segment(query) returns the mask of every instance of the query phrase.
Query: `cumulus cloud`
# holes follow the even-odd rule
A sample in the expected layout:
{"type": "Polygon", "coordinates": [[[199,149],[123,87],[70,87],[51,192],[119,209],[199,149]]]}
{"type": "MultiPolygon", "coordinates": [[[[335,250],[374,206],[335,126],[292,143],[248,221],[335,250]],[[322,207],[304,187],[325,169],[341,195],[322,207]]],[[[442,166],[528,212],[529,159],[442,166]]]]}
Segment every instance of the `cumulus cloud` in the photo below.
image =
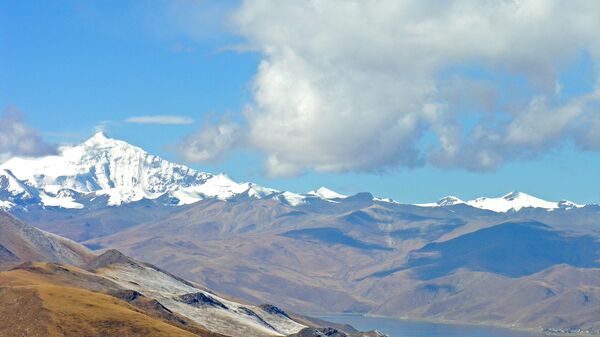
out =
{"type": "Polygon", "coordinates": [[[552,103],[548,96],[535,96],[520,110],[514,111],[511,118],[493,123],[478,123],[469,134],[461,140],[455,138],[454,147],[457,151],[450,151],[440,148],[430,154],[430,161],[437,166],[446,167],[462,167],[470,170],[481,171],[490,170],[505,162],[517,160],[529,160],[545,153],[567,140],[572,139],[581,150],[600,151],[600,142],[597,136],[600,130],[600,90],[596,89],[590,93],[579,96],[561,104],[552,103]]]}
{"type": "Polygon", "coordinates": [[[206,123],[201,130],[184,138],[178,147],[181,155],[188,161],[193,162],[197,162],[215,160],[219,159],[222,155],[237,145],[242,137],[241,129],[237,124],[231,123],[223,123],[219,124],[211,123],[206,123]]]}
{"type": "Polygon", "coordinates": [[[136,116],[125,119],[127,123],[146,124],[173,125],[183,125],[191,124],[195,121],[188,117],[175,115],[150,115],[146,116],[136,116]]]}
{"type": "Polygon", "coordinates": [[[15,156],[25,156],[30,157],[48,155],[56,152],[56,147],[45,142],[41,137],[38,132],[26,125],[23,119],[21,112],[17,109],[13,107],[9,107],[0,114],[0,162],[5,161],[15,156]]]}
{"type": "Polygon", "coordinates": [[[594,93],[586,96],[581,104],[585,107],[582,108],[583,114],[577,122],[575,136],[576,143],[581,149],[591,151],[600,151],[600,87],[594,93]]]}
{"type": "MultiPolygon", "coordinates": [[[[591,93],[565,99],[561,97],[566,82],[557,90],[561,69],[574,62],[582,52],[588,53],[596,65],[600,58],[600,42],[596,32],[600,31],[600,3],[591,1],[472,1],[466,0],[444,1],[301,1],[247,0],[232,14],[231,22],[237,33],[246,39],[248,48],[260,53],[262,59],[252,84],[253,96],[244,113],[248,130],[246,143],[266,153],[268,171],[275,175],[296,174],[305,170],[328,171],[376,171],[401,166],[414,167],[427,163],[443,167],[457,167],[469,170],[490,170],[507,161],[532,158],[569,139],[575,139],[581,148],[598,149],[600,120],[597,109],[598,97],[591,93]],[[506,78],[513,79],[516,84],[506,83],[506,78]]],[[[223,137],[219,132],[207,132],[219,139],[223,137]]]]}

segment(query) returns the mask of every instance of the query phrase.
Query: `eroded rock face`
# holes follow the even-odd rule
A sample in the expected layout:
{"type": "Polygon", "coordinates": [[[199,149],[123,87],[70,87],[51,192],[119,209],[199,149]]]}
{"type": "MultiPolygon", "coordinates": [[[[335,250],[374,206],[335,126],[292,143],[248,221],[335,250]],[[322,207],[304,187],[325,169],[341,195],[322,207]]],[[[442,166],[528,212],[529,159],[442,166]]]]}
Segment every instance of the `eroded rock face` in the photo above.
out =
{"type": "Polygon", "coordinates": [[[353,333],[348,334],[333,328],[305,328],[299,332],[287,337],[389,337],[389,336],[378,331],[361,332],[353,333]]]}
{"type": "Polygon", "coordinates": [[[225,309],[229,309],[224,304],[208,295],[198,292],[200,293],[194,293],[186,294],[179,296],[179,300],[187,304],[197,307],[210,306],[215,307],[219,307],[225,309]]]}
{"type": "Polygon", "coordinates": [[[262,304],[258,306],[266,312],[271,314],[283,316],[289,318],[290,318],[288,314],[286,312],[279,308],[273,305],[269,304],[262,304]]]}
{"type": "Polygon", "coordinates": [[[94,270],[109,266],[115,264],[133,264],[133,261],[128,257],[123,254],[117,250],[113,249],[110,249],[102,254],[92,259],[85,267],[89,270],[94,270]]]}
{"type": "Polygon", "coordinates": [[[113,295],[113,296],[128,302],[136,301],[139,297],[143,296],[138,292],[134,290],[124,289],[123,290],[115,291],[110,294],[113,295]]]}
{"type": "Polygon", "coordinates": [[[346,334],[333,328],[306,328],[295,334],[288,336],[291,337],[350,337],[346,334]]]}

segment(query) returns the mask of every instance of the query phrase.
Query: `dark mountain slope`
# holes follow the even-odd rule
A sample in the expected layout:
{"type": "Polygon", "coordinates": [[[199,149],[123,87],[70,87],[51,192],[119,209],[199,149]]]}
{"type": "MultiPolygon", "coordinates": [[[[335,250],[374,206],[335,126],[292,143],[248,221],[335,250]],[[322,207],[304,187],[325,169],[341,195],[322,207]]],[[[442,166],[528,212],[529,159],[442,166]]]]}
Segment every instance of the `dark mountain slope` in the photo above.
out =
{"type": "Polygon", "coordinates": [[[462,268],[474,271],[484,271],[511,277],[519,277],[529,275],[559,264],[566,264],[576,267],[599,267],[600,243],[595,237],[579,235],[576,236],[554,230],[548,226],[537,222],[509,222],[463,235],[445,242],[434,242],[412,252],[406,265],[396,268],[375,273],[371,276],[378,277],[384,277],[398,271],[412,269],[421,279],[431,279],[446,275],[462,268]]]}

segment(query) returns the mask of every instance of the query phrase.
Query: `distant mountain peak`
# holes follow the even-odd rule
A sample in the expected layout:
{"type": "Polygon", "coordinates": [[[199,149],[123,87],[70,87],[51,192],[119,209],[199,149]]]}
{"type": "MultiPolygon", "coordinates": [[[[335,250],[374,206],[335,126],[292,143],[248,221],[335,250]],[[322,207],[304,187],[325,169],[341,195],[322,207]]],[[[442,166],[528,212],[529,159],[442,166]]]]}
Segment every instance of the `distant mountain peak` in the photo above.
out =
{"type": "Polygon", "coordinates": [[[118,140],[107,136],[103,131],[99,131],[92,136],[81,144],[88,147],[107,147],[114,146],[119,144],[124,145],[128,145],[134,147],[134,146],[123,141],[118,140]]]}
{"type": "Polygon", "coordinates": [[[416,206],[427,207],[436,207],[451,206],[459,204],[463,204],[466,203],[462,200],[454,196],[446,196],[433,203],[427,203],[415,204],[416,206]]]}
{"type": "Polygon", "coordinates": [[[453,205],[460,204],[464,203],[464,201],[454,196],[447,196],[437,201],[437,204],[441,206],[449,206],[453,205]]]}
{"type": "Polygon", "coordinates": [[[471,200],[465,201],[453,196],[447,196],[434,203],[415,204],[416,206],[427,207],[437,207],[452,206],[458,204],[465,204],[476,208],[499,212],[518,211],[525,208],[537,208],[549,210],[562,209],[566,210],[585,206],[565,200],[558,202],[547,201],[519,191],[513,191],[500,197],[495,198],[485,197],[481,197],[471,200]]]}
{"type": "Polygon", "coordinates": [[[307,195],[311,195],[319,197],[325,199],[337,199],[346,198],[347,196],[336,192],[325,187],[321,187],[317,189],[309,192],[308,191],[307,195]]]}
{"type": "Polygon", "coordinates": [[[518,211],[525,208],[537,208],[549,210],[562,209],[569,209],[583,207],[583,205],[579,205],[569,201],[554,202],[541,199],[519,191],[513,191],[500,197],[493,198],[487,197],[480,197],[472,200],[464,201],[458,198],[451,196],[443,198],[436,203],[418,204],[418,206],[429,207],[435,207],[450,206],[458,204],[465,204],[477,208],[498,212],[518,211]]]}
{"type": "Polygon", "coordinates": [[[558,203],[544,200],[519,191],[513,191],[499,198],[487,198],[487,197],[475,199],[467,202],[471,206],[479,208],[486,209],[498,212],[506,212],[511,210],[518,211],[524,208],[533,208],[554,209],[558,208],[558,203]]]}
{"type": "Polygon", "coordinates": [[[104,131],[99,131],[95,133],[88,141],[92,140],[101,141],[105,141],[112,138],[108,137],[104,131]]]}
{"type": "MultiPolygon", "coordinates": [[[[14,158],[0,165],[0,169],[8,169],[20,180],[45,193],[51,198],[60,190],[69,190],[83,194],[109,195],[109,205],[117,205],[145,198],[154,199],[168,192],[202,183],[209,178],[210,174],[199,172],[185,166],[171,163],[159,157],[150,154],[140,148],[123,141],[113,139],[100,132],[80,145],[61,148],[59,155],[37,158],[14,158]]],[[[73,208],[72,200],[61,203],[52,202],[51,206],[73,208]]]]}
{"type": "Polygon", "coordinates": [[[514,200],[525,197],[525,198],[529,197],[533,197],[529,195],[522,192],[516,191],[512,191],[512,192],[505,194],[502,198],[509,201],[514,200]]]}
{"type": "Polygon", "coordinates": [[[577,208],[583,207],[586,205],[580,205],[568,200],[562,200],[558,202],[558,208],[567,210],[577,208]]]}

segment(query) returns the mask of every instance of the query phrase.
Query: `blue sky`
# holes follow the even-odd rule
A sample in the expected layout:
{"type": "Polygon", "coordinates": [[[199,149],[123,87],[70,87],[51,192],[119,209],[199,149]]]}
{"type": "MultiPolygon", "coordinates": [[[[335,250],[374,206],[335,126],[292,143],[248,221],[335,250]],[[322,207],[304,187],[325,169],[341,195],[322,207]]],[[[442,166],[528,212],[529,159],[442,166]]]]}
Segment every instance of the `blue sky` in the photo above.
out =
{"type": "MultiPolygon", "coordinates": [[[[82,2],[78,1],[0,1],[0,10],[0,108],[15,107],[24,115],[27,124],[50,143],[75,143],[90,137],[98,127],[104,127],[110,137],[122,139],[168,159],[210,172],[224,172],[238,181],[252,181],[275,188],[303,192],[323,185],[343,193],[364,191],[405,202],[427,202],[451,194],[467,199],[482,196],[497,196],[516,189],[550,200],[568,199],[578,202],[600,202],[600,153],[592,146],[584,147],[575,134],[584,128],[549,136],[542,141],[534,139],[505,151],[506,145],[489,145],[500,159],[491,167],[471,166],[462,162],[471,160],[467,155],[454,157],[431,150],[431,159],[409,161],[393,157],[409,155],[403,150],[382,152],[357,162],[337,154],[349,152],[340,145],[334,149],[329,134],[310,141],[294,138],[300,148],[324,139],[325,158],[295,160],[298,156],[309,157],[319,149],[304,153],[296,148],[281,153],[270,142],[282,140],[265,135],[265,122],[281,115],[278,97],[257,97],[256,87],[270,93],[273,73],[259,67],[266,60],[274,71],[289,63],[282,53],[272,53],[266,46],[282,42],[262,32],[249,15],[261,14],[246,3],[234,25],[229,18],[231,11],[238,11],[239,3],[139,2],[115,1],[82,2]],[[248,137],[239,139],[214,159],[191,163],[179,148],[187,145],[181,140],[225,121],[250,132],[248,137]],[[126,123],[131,116],[177,115],[193,119],[194,123],[182,125],[162,125],[126,123]],[[271,174],[264,163],[274,157],[283,158],[295,167],[291,174],[271,174]],[[248,117],[248,106],[253,106],[258,117],[248,117]]],[[[544,106],[550,111],[556,111],[593,91],[596,81],[595,56],[586,51],[585,44],[564,57],[547,58],[539,50],[542,70],[535,70],[522,59],[477,59],[477,53],[456,56],[457,62],[437,68],[432,79],[436,86],[436,97],[448,111],[461,111],[451,116],[459,120],[465,153],[473,153],[477,145],[471,136],[478,125],[493,130],[507,118],[526,118],[517,112],[510,114],[512,105],[531,106],[532,97],[556,90],[544,106]],[[487,93],[495,103],[490,113],[480,113],[487,93]]],[[[422,148],[442,143],[443,127],[427,117],[428,127],[415,126],[405,138],[418,137],[417,146],[422,148]]],[[[357,76],[368,76],[370,55],[345,56],[348,67],[360,67],[357,76]]],[[[315,47],[300,41],[288,45],[307,64],[319,69],[303,51],[315,47]]],[[[404,149],[407,139],[395,136],[393,129],[383,139],[394,139],[390,145],[404,149]]],[[[335,74],[316,74],[331,88],[337,85],[335,74]]],[[[378,152],[360,143],[353,143],[350,152],[378,152]]],[[[353,139],[367,139],[370,134],[354,133],[349,128],[346,135],[353,139]]],[[[299,77],[293,83],[317,83],[316,79],[299,77]]],[[[348,113],[356,113],[355,107],[374,100],[355,101],[348,113]]],[[[589,115],[598,116],[597,104],[592,101],[589,115]]],[[[373,71],[374,82],[390,80],[373,71]]],[[[330,129],[337,130],[333,116],[324,119],[323,124],[334,122],[330,129]]],[[[338,54],[328,49],[321,54],[335,59],[338,54]]],[[[378,116],[390,110],[386,108],[372,112],[378,116]]],[[[354,89],[339,88],[342,94],[354,89]]],[[[348,47],[340,43],[335,51],[348,47]]],[[[289,74],[297,74],[296,69],[289,69],[289,74]]],[[[389,102],[403,102],[393,98],[389,102]]]]}

